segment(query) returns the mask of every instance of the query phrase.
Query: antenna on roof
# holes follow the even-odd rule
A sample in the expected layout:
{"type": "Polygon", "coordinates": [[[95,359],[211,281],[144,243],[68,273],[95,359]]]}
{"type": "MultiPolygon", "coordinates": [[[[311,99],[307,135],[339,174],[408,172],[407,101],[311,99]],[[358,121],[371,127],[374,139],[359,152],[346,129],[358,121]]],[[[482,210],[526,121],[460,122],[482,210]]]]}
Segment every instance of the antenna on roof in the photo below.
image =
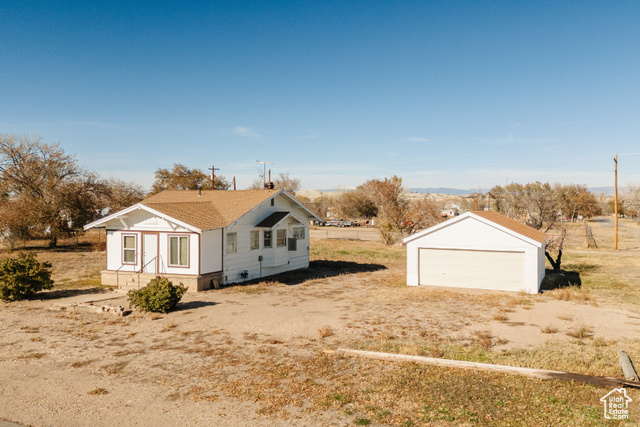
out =
{"type": "Polygon", "coordinates": [[[269,182],[266,181],[266,164],[272,164],[274,163],[270,162],[256,160],[256,162],[264,164],[263,165],[263,175],[262,173],[264,188],[266,189],[268,188],[273,189],[273,183],[270,182],[270,176],[269,178],[269,182]]]}

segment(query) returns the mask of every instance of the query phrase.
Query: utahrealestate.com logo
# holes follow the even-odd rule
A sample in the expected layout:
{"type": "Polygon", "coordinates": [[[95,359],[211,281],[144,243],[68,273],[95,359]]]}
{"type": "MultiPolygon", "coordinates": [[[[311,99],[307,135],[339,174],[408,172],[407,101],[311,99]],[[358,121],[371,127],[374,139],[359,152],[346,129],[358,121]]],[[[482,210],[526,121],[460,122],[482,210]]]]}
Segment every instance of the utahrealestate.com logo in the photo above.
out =
{"type": "Polygon", "coordinates": [[[624,388],[615,388],[601,398],[600,401],[604,403],[604,419],[615,419],[620,420],[629,418],[628,403],[633,400],[629,397],[628,397],[624,388]]]}

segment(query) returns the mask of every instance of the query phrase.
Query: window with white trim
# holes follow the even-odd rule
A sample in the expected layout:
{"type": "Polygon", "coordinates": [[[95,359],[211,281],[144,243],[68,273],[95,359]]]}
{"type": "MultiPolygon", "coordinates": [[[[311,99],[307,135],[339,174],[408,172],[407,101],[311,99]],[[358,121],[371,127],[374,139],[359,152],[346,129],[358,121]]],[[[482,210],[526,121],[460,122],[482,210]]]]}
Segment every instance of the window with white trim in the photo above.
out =
{"type": "Polygon", "coordinates": [[[122,260],[123,258],[123,264],[136,264],[136,235],[123,235],[123,255],[122,260]]]}
{"type": "Polygon", "coordinates": [[[237,252],[237,233],[235,232],[233,233],[228,233],[227,236],[227,243],[226,245],[227,249],[227,253],[233,253],[237,252]]]}
{"type": "Polygon", "coordinates": [[[252,230],[250,233],[250,246],[251,250],[259,249],[260,230],[252,230]]]}
{"type": "Polygon", "coordinates": [[[287,244],[286,240],[287,230],[285,229],[280,229],[282,230],[277,230],[277,247],[285,247],[287,244]]]}
{"type": "Polygon", "coordinates": [[[294,227],[293,230],[293,237],[297,240],[301,240],[305,239],[305,227],[294,227]]]}
{"type": "Polygon", "coordinates": [[[189,266],[189,236],[170,236],[169,239],[169,266],[189,266]]]}
{"type": "Polygon", "coordinates": [[[272,231],[264,231],[263,244],[264,248],[271,248],[272,246],[272,231]]]}

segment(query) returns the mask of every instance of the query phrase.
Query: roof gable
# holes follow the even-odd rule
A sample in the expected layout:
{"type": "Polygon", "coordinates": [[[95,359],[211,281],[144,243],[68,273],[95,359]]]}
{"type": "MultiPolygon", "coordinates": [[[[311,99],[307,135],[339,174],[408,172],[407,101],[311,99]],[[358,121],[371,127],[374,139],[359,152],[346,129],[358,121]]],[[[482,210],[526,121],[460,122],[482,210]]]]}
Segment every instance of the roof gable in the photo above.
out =
{"type": "MultiPolygon", "coordinates": [[[[200,191],[172,190],[162,192],[147,198],[135,206],[163,214],[180,222],[194,227],[200,230],[209,230],[227,226],[250,211],[271,198],[280,195],[284,196],[307,214],[310,218],[319,219],[316,215],[295,199],[282,190],[277,191],[269,190],[250,190],[228,191],[216,190],[200,191]]],[[[129,211],[133,208],[133,206],[85,226],[86,229],[100,225],[129,211]]]]}
{"type": "Polygon", "coordinates": [[[503,215],[497,212],[489,211],[470,211],[448,220],[408,237],[403,240],[404,244],[432,233],[436,232],[441,229],[452,226],[459,222],[472,218],[514,236],[526,241],[539,247],[545,242],[547,235],[542,232],[503,215]]]}

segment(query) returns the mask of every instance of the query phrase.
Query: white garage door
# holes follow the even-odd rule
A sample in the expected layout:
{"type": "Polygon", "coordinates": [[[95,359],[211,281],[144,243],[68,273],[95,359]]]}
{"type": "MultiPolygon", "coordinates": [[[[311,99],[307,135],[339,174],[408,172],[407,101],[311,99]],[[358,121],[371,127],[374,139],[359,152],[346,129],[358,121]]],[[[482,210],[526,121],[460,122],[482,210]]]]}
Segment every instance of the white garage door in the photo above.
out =
{"type": "Polygon", "coordinates": [[[525,256],[524,252],[437,249],[419,248],[419,285],[429,285],[497,290],[525,290],[525,256]]]}

